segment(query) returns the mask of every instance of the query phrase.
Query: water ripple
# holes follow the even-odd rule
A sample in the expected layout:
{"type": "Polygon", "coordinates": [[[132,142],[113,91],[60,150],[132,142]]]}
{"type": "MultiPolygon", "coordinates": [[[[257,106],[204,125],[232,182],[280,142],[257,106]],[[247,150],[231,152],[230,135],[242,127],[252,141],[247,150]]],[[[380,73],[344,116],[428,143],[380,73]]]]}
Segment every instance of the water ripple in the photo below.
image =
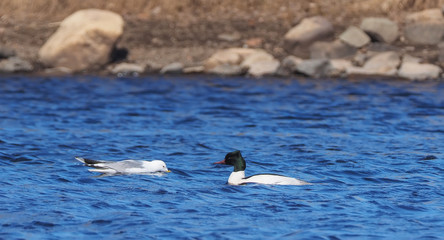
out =
{"type": "Polygon", "coordinates": [[[444,170],[442,166],[444,99],[442,82],[362,81],[292,79],[265,79],[253,81],[245,78],[175,78],[159,77],[140,79],[123,78],[113,79],[92,77],[50,78],[5,77],[0,80],[0,186],[1,238],[9,239],[112,238],[147,239],[155,238],[194,239],[420,239],[441,239],[444,222],[443,194],[444,170]],[[306,186],[267,186],[259,185],[231,186],[226,184],[232,168],[213,164],[234,149],[242,150],[247,162],[246,175],[271,172],[295,177],[314,183],[306,186]],[[74,156],[113,160],[128,159],[163,159],[172,172],[161,176],[137,175],[99,176],[75,160],[74,156]]]}

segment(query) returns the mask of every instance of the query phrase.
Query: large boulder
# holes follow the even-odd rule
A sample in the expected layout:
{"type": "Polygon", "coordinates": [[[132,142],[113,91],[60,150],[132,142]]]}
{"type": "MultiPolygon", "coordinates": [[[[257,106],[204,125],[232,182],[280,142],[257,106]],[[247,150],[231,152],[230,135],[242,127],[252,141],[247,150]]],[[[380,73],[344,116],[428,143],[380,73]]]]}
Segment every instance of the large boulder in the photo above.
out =
{"type": "Polygon", "coordinates": [[[441,72],[441,68],[435,65],[431,64],[424,64],[413,62],[403,62],[398,72],[398,76],[408,79],[413,80],[417,80],[436,79],[438,78],[441,72]]]}
{"type": "Polygon", "coordinates": [[[381,42],[390,43],[394,42],[398,37],[399,32],[398,25],[394,22],[386,18],[380,18],[370,17],[368,18],[364,18],[361,23],[360,28],[368,34],[374,39],[381,42]]]}
{"type": "Polygon", "coordinates": [[[397,69],[401,62],[399,54],[395,52],[385,52],[383,53],[379,53],[373,56],[361,67],[350,67],[346,69],[347,75],[359,75],[380,76],[396,76],[397,72],[397,69]]]}
{"type": "Polygon", "coordinates": [[[404,35],[408,42],[412,44],[421,45],[434,45],[439,43],[443,37],[444,33],[444,22],[418,22],[416,23],[412,23],[407,25],[404,30],[404,35]]]}
{"type": "Polygon", "coordinates": [[[117,39],[122,35],[124,22],[121,16],[115,13],[109,11],[96,9],[87,9],[78,11],[68,17],[61,22],[60,26],[57,30],[40,49],[39,54],[40,61],[45,65],[49,67],[65,67],[75,71],[79,71],[99,67],[109,62],[111,53],[117,39]]]}
{"type": "Polygon", "coordinates": [[[330,21],[323,17],[319,16],[314,17],[306,18],[302,20],[299,24],[292,28],[285,34],[284,39],[287,45],[291,47],[298,45],[305,45],[332,35],[333,33],[333,26],[330,21]]]}
{"type": "Polygon", "coordinates": [[[337,41],[329,42],[325,42],[321,41],[317,42],[310,46],[309,51],[310,49],[310,58],[313,59],[335,59],[349,57],[353,56],[356,52],[357,50],[356,48],[344,43],[339,40],[335,40],[337,41]]]}
{"type": "Polygon", "coordinates": [[[338,38],[347,44],[357,48],[360,48],[368,44],[371,40],[369,36],[363,31],[359,28],[352,26],[349,27],[338,38]]]}

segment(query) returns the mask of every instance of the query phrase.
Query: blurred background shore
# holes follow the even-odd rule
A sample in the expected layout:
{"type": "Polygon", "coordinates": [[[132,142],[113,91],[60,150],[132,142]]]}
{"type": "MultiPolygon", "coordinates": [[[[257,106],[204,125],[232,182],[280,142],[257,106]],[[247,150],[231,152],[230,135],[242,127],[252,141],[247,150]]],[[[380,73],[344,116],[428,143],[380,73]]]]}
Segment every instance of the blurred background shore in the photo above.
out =
{"type": "Polygon", "coordinates": [[[61,21],[72,13],[82,9],[95,8],[109,10],[121,15],[125,22],[124,31],[116,46],[130,50],[126,60],[133,62],[148,62],[162,66],[174,62],[180,62],[187,66],[203,61],[211,56],[216,50],[232,47],[242,47],[261,48],[280,60],[291,54],[285,49],[283,37],[286,32],[305,18],[313,16],[323,16],[333,24],[336,37],[350,25],[359,25],[363,17],[385,17],[403,25],[406,14],[430,8],[439,8],[444,4],[444,0],[345,0],[329,1],[321,0],[303,1],[281,0],[247,0],[243,1],[231,0],[218,1],[210,0],[184,0],[180,1],[168,0],[104,0],[88,1],[66,0],[0,0],[0,45],[5,48],[13,48],[18,56],[38,63],[38,52],[40,48],[57,29],[61,21]]]}

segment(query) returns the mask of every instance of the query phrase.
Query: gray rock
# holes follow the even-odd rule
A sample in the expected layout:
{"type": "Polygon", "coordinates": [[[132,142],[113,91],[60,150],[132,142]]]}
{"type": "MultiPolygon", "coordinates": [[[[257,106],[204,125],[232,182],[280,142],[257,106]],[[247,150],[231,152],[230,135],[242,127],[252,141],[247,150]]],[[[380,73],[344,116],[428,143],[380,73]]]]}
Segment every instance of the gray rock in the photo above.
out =
{"type": "Polygon", "coordinates": [[[423,22],[419,23],[415,23],[409,24],[405,27],[404,31],[404,35],[407,41],[412,44],[423,45],[433,45],[438,44],[441,40],[444,34],[444,22],[423,22]]]}
{"type": "Polygon", "coordinates": [[[286,70],[291,73],[295,72],[297,69],[297,65],[301,63],[304,60],[302,59],[291,55],[286,57],[282,60],[281,67],[284,69],[282,70],[286,70]]]}
{"type": "Polygon", "coordinates": [[[431,64],[424,64],[412,62],[403,62],[398,72],[398,74],[400,77],[412,80],[420,80],[433,79],[437,79],[442,71],[441,68],[435,65],[431,64]]]}
{"type": "Polygon", "coordinates": [[[278,69],[276,71],[275,75],[283,77],[287,77],[292,75],[292,74],[296,72],[296,67],[299,63],[303,61],[303,59],[296,57],[292,55],[288,55],[290,56],[285,57],[281,62],[278,69]]]}
{"type": "Polygon", "coordinates": [[[5,59],[0,61],[0,72],[5,73],[28,72],[35,70],[31,63],[18,57],[10,57],[12,58],[5,59]]]}
{"type": "Polygon", "coordinates": [[[334,30],[332,24],[326,18],[319,16],[314,17],[306,18],[302,20],[299,24],[292,28],[285,34],[284,39],[286,44],[290,49],[296,45],[305,45],[332,35],[334,30]]]}
{"type": "Polygon", "coordinates": [[[229,76],[238,75],[242,75],[246,73],[248,69],[242,67],[238,65],[224,64],[220,64],[213,68],[206,70],[207,73],[215,74],[220,75],[225,75],[229,76]]]}
{"type": "Polygon", "coordinates": [[[14,49],[9,48],[2,46],[0,46],[0,59],[13,57],[14,55],[15,57],[16,53],[14,49]]]}
{"type": "Polygon", "coordinates": [[[377,18],[372,17],[368,18],[364,18],[360,26],[360,28],[368,34],[374,39],[381,42],[391,43],[395,41],[398,37],[398,25],[394,22],[386,18],[377,18]]]}
{"type": "Polygon", "coordinates": [[[386,52],[382,53],[379,53],[370,58],[364,65],[363,67],[350,67],[345,70],[348,75],[357,75],[380,76],[396,76],[397,72],[397,69],[400,64],[400,57],[398,53],[394,52],[386,52]]]}
{"type": "Polygon", "coordinates": [[[360,48],[368,44],[371,40],[370,38],[365,32],[358,28],[351,25],[348,29],[339,36],[339,39],[348,44],[354,47],[359,48],[360,48]]]}
{"type": "Polygon", "coordinates": [[[110,69],[111,73],[116,74],[120,76],[132,75],[136,75],[136,76],[144,72],[146,67],[138,64],[130,63],[121,63],[114,66],[110,69]]]}
{"type": "Polygon", "coordinates": [[[312,59],[308,60],[304,60],[296,66],[297,72],[298,72],[306,75],[311,77],[315,77],[315,78],[327,76],[328,71],[329,67],[329,61],[326,59],[312,59]]]}
{"type": "Polygon", "coordinates": [[[370,58],[364,65],[365,70],[366,69],[373,70],[381,72],[383,74],[388,74],[390,75],[396,70],[400,63],[400,57],[398,53],[396,52],[385,52],[383,53],[379,53],[370,58]]]}
{"type": "Polygon", "coordinates": [[[357,49],[347,44],[346,44],[339,40],[335,40],[337,41],[329,42],[317,42],[310,46],[310,58],[313,59],[334,59],[350,57],[354,55],[356,53],[357,49]]]}
{"type": "Polygon", "coordinates": [[[182,73],[184,66],[183,64],[178,62],[174,62],[174,63],[169,64],[163,67],[160,71],[160,73],[165,74],[177,74],[182,73]]]}

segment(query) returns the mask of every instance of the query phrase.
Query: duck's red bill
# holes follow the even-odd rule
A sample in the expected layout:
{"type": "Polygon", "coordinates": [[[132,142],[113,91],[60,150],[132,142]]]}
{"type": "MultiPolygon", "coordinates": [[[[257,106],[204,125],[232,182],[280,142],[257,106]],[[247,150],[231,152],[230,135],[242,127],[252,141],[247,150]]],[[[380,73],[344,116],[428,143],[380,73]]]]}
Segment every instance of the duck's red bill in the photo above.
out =
{"type": "Polygon", "coordinates": [[[221,160],[223,161],[216,162],[213,164],[225,164],[225,159],[221,160]]]}

